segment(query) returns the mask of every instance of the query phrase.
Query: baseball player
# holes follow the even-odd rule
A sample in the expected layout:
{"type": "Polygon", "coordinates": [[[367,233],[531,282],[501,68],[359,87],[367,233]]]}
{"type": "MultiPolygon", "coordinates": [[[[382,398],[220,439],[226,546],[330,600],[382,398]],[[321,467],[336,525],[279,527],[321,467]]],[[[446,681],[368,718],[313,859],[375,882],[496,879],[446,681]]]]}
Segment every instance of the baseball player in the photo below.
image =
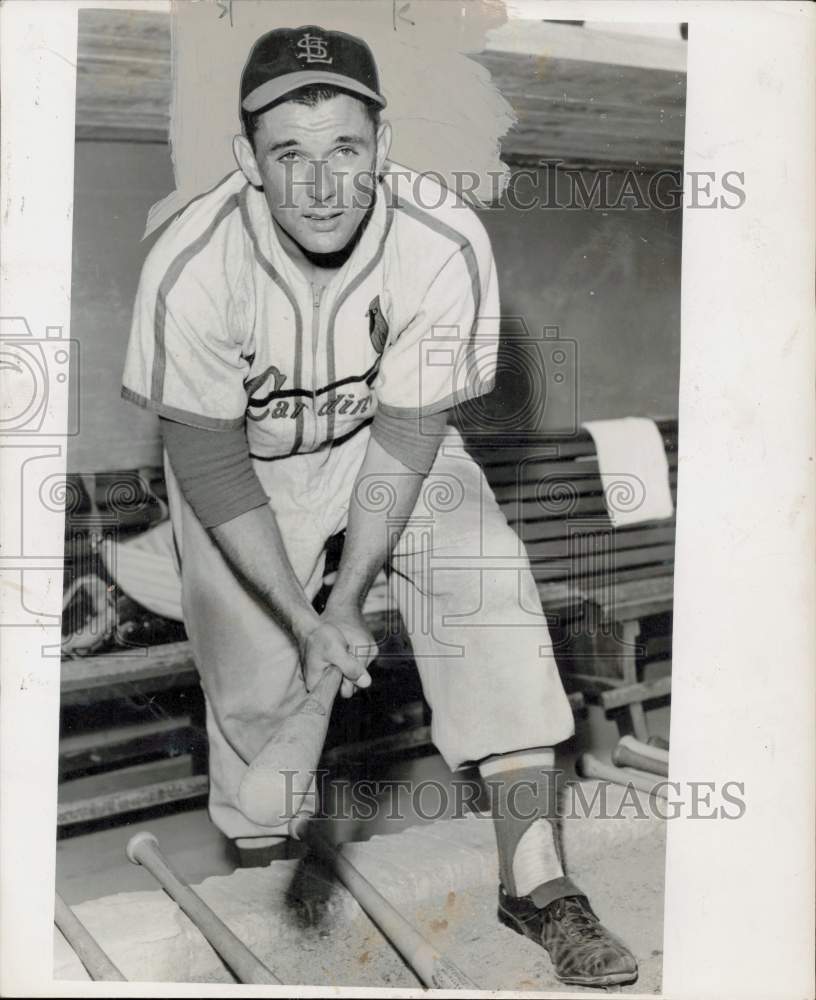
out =
{"type": "Polygon", "coordinates": [[[376,646],[361,611],[366,592],[386,564],[390,591],[406,625],[432,716],[432,739],[452,770],[476,762],[490,791],[500,863],[499,918],[548,950],[560,980],[595,987],[630,982],[638,976],[634,957],[599,923],[584,894],[563,871],[555,833],[554,746],[573,733],[573,719],[551,652],[549,633],[522,545],[507,524],[481,472],[446,419],[450,407],[493,387],[500,315],[496,273],[488,238],[476,215],[440,185],[389,163],[390,126],[379,118],[385,103],[372,53],[359,38],[313,26],[271,31],[255,42],[241,76],[242,133],[233,140],[238,169],[187,207],[159,239],[143,267],[124,375],[123,396],[161,418],[171,515],[181,570],[184,617],[206,696],[210,759],[210,814],[216,825],[242,849],[262,848],[286,833],[251,823],[238,807],[237,790],[249,764],[330,663],[343,670],[342,696],[368,686],[376,646]],[[335,585],[321,615],[311,603],[322,583],[326,541],[343,530],[347,534],[335,585]]]}

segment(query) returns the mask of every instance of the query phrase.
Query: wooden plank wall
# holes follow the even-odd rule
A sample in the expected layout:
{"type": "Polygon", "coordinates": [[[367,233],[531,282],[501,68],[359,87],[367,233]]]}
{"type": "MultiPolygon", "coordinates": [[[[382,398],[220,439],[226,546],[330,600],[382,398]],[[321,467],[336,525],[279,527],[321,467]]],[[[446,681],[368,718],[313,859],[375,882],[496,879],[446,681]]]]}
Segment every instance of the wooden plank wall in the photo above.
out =
{"type": "MultiPolygon", "coordinates": [[[[487,50],[475,57],[490,71],[497,86],[513,106],[520,120],[503,141],[503,155],[511,159],[558,158],[572,164],[656,167],[681,165],[685,117],[685,71],[647,66],[597,62],[598,44],[583,47],[574,42],[562,50],[574,55],[590,54],[593,58],[570,58],[498,49],[519,47],[520,40],[494,41],[487,50]]],[[[167,141],[171,87],[170,15],[156,12],[90,9],[80,12],[79,25],[76,134],[78,139],[154,142],[167,141]]],[[[565,36],[580,41],[581,33],[590,31],[576,26],[552,25],[557,41],[565,36]]],[[[542,40],[535,31],[528,47],[545,50],[550,35],[545,29],[542,40]]],[[[676,66],[678,59],[669,48],[671,58],[662,55],[658,45],[655,60],[676,66]]],[[[642,59],[635,44],[632,59],[642,59]]]]}
{"type": "Polygon", "coordinates": [[[171,44],[169,15],[158,12],[93,9],[79,11],[76,116],[76,138],[80,140],[113,140],[133,142],[167,142],[171,92],[171,44]]]}
{"type": "Polygon", "coordinates": [[[519,121],[502,141],[502,155],[516,159],[537,161],[543,157],[562,160],[571,165],[613,165],[649,168],[682,166],[685,122],[685,73],[614,65],[603,65],[566,59],[549,59],[543,72],[538,56],[486,51],[476,58],[490,70],[494,82],[513,107],[519,121]]]}

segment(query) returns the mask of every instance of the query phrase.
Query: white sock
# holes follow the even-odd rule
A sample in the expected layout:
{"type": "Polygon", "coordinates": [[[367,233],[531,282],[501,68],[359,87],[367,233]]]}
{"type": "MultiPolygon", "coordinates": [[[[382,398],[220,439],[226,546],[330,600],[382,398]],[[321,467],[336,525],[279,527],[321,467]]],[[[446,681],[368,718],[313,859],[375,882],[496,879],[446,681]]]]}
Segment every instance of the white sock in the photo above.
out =
{"type": "Polygon", "coordinates": [[[553,768],[555,763],[555,751],[551,748],[538,748],[489,756],[481,761],[478,766],[481,776],[486,779],[494,775],[521,770],[527,768],[553,768]]]}
{"type": "Polygon", "coordinates": [[[557,853],[552,826],[547,819],[539,818],[523,834],[514,852],[512,866],[513,878],[517,895],[522,896],[526,895],[542,884],[556,878],[563,877],[564,873],[557,853]]]}

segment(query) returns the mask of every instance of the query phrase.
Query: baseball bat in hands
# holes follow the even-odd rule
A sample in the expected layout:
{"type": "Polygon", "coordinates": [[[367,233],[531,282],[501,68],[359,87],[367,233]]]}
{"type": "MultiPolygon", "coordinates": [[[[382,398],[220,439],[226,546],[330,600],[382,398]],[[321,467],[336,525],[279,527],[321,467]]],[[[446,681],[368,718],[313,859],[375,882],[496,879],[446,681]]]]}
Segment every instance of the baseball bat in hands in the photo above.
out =
{"type": "Polygon", "coordinates": [[[251,763],[241,783],[238,796],[240,809],[253,822],[259,825],[273,827],[284,824],[303,807],[322,753],[332,707],[344,675],[337,666],[330,665],[296,712],[286,719],[251,763]]]}

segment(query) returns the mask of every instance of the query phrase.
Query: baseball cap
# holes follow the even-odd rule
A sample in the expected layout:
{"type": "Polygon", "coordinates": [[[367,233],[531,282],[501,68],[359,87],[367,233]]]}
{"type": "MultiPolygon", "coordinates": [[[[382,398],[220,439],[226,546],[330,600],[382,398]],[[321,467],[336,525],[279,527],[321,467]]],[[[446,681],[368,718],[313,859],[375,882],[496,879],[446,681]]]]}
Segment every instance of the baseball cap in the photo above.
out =
{"type": "Polygon", "coordinates": [[[240,92],[241,107],[248,112],[257,111],[293,91],[314,84],[328,84],[361,96],[385,108],[386,100],[381,94],[377,69],[372,52],[363,40],[339,31],[329,31],[313,24],[292,29],[286,28],[271,30],[255,42],[242,73],[240,92]]]}

